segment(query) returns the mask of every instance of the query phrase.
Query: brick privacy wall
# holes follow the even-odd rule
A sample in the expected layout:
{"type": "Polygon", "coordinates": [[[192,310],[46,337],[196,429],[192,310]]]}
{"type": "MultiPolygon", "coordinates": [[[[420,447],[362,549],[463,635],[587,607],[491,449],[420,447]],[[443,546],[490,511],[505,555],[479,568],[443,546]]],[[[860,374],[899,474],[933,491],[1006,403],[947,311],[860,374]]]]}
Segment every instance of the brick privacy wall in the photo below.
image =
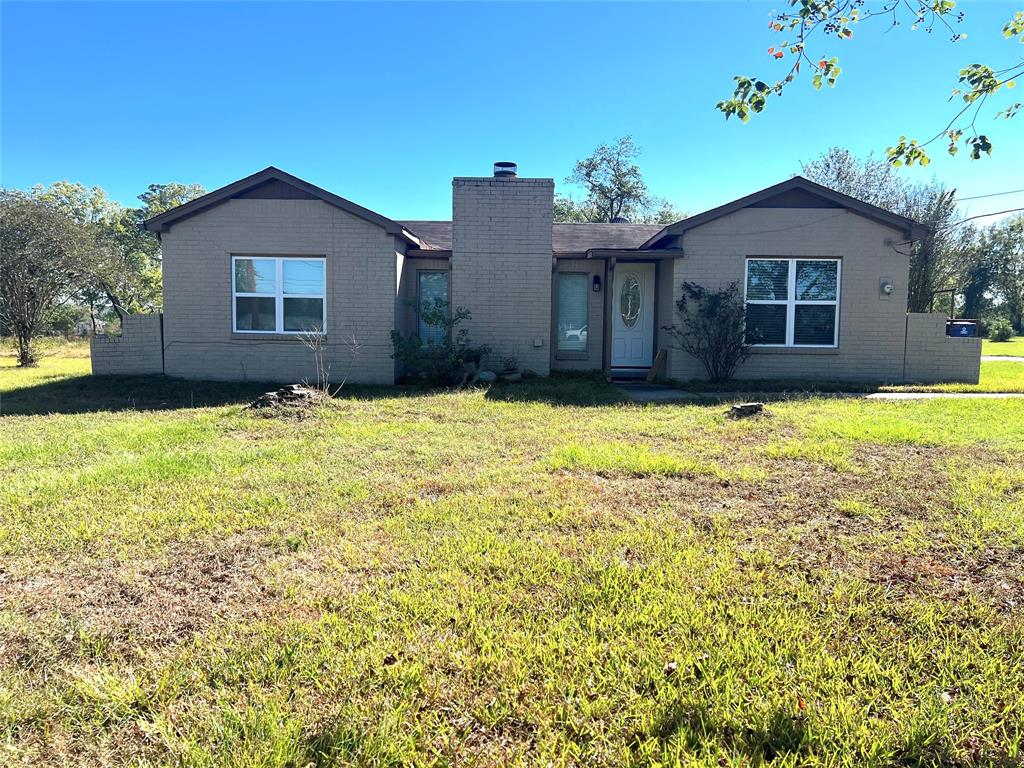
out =
{"type": "Polygon", "coordinates": [[[230,201],[175,224],[163,235],[165,316],[165,355],[167,375],[195,379],[281,381],[315,380],[316,372],[312,353],[294,336],[234,334],[232,328],[231,255],[326,256],[327,346],[326,358],[332,381],[347,380],[360,383],[393,383],[395,370],[389,333],[395,326],[402,245],[382,228],[318,200],[244,199],[230,201]],[[360,346],[354,358],[348,340],[354,336],[360,346]]]}
{"type": "MultiPolygon", "coordinates": [[[[906,239],[904,234],[844,209],[747,208],[694,229],[683,235],[683,257],[674,261],[674,300],[678,300],[684,280],[714,288],[735,280],[743,287],[746,256],[811,257],[839,257],[842,262],[838,349],[757,349],[739,369],[737,379],[773,379],[901,382],[903,375],[909,259],[892,246],[906,239]],[[879,290],[883,279],[892,281],[895,290],[889,296],[879,290]]],[[[706,378],[703,366],[680,350],[670,351],[668,374],[678,380],[706,378]]]]}
{"type": "Polygon", "coordinates": [[[911,313],[906,316],[906,353],[904,378],[907,383],[967,382],[975,384],[979,382],[982,343],[980,338],[946,337],[945,330],[947,316],[943,313],[911,313]]]}
{"type": "Polygon", "coordinates": [[[146,375],[163,373],[163,364],[161,352],[160,314],[127,315],[122,322],[121,336],[96,335],[91,338],[91,360],[93,375],[146,375]]]}
{"type": "Polygon", "coordinates": [[[552,370],[573,370],[580,371],[601,370],[603,366],[603,340],[605,291],[609,288],[605,283],[605,261],[601,259],[571,259],[563,258],[557,260],[556,273],[553,277],[551,288],[551,360],[550,365],[552,370]],[[585,353],[561,352],[557,351],[558,305],[558,286],[557,273],[583,273],[587,275],[588,305],[588,329],[587,349],[585,353]],[[592,289],[592,282],[595,275],[602,280],[601,291],[595,293],[592,289]]]}
{"type": "Polygon", "coordinates": [[[499,367],[503,356],[516,355],[521,369],[547,376],[550,368],[553,183],[552,179],[496,178],[454,178],[453,183],[453,206],[452,305],[466,307],[473,315],[467,324],[473,344],[488,344],[493,351],[485,366],[499,367]]]}

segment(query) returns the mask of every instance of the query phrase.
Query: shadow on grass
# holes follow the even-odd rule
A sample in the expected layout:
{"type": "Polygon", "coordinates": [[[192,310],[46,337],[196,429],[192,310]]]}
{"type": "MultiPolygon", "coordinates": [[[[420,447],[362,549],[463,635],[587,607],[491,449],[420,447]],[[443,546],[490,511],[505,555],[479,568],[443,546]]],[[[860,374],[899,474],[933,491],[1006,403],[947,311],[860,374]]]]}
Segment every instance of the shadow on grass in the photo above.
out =
{"type": "MultiPolygon", "coordinates": [[[[81,375],[60,378],[0,393],[0,416],[88,413],[104,411],[158,411],[247,404],[264,392],[279,387],[281,383],[198,381],[161,376],[105,376],[81,375]]],[[[598,374],[553,373],[549,378],[532,378],[516,384],[495,384],[483,390],[485,399],[493,402],[530,403],[569,407],[596,407],[634,403],[623,390],[607,382],[598,374]]],[[[415,385],[375,386],[347,385],[335,396],[339,400],[370,400],[384,398],[426,397],[452,391],[415,385]]],[[[720,404],[713,389],[693,390],[702,396],[687,403],[695,406],[720,404]]],[[[805,383],[803,391],[778,389],[779,397],[819,396],[829,392],[828,388],[808,390],[805,383]]],[[[649,405],[678,405],[672,402],[654,402],[649,405]]]]}
{"type": "MultiPolygon", "coordinates": [[[[232,382],[187,380],[163,376],[105,376],[82,375],[58,378],[31,386],[0,392],[0,416],[88,413],[106,411],[158,411],[247,404],[264,392],[278,388],[282,384],[270,382],[232,382]]],[[[569,406],[596,406],[630,402],[621,391],[603,381],[599,376],[558,375],[550,379],[531,379],[519,384],[498,384],[484,390],[486,399],[502,402],[537,402],[569,406]]],[[[452,391],[415,385],[387,386],[347,385],[335,397],[339,400],[370,400],[384,398],[426,397],[452,391]]]]}
{"type": "Polygon", "coordinates": [[[155,411],[246,403],[275,385],[255,382],[210,382],[190,381],[161,376],[103,376],[83,375],[53,380],[35,385],[0,393],[0,416],[88,413],[102,411],[123,411],[128,410],[155,411]]]}
{"type": "Polygon", "coordinates": [[[646,734],[638,734],[636,740],[637,746],[647,738],[653,738],[662,748],[674,744],[684,745],[688,751],[697,752],[711,744],[723,745],[732,752],[743,755],[756,765],[788,758],[803,759],[813,752],[805,718],[776,710],[761,721],[743,728],[719,722],[705,705],[674,701],[656,717],[646,734]]]}
{"type": "Polygon", "coordinates": [[[486,399],[499,402],[522,403],[539,403],[557,406],[602,406],[631,403],[630,398],[620,389],[606,382],[600,374],[586,373],[560,373],[553,373],[547,378],[531,378],[515,384],[499,383],[491,386],[485,393],[486,399]]]}
{"type": "Polygon", "coordinates": [[[846,393],[872,393],[877,392],[887,385],[881,382],[821,381],[777,380],[734,380],[723,383],[716,383],[700,380],[691,380],[677,383],[678,387],[687,392],[712,395],[719,393],[764,393],[812,396],[816,395],[846,393]]]}

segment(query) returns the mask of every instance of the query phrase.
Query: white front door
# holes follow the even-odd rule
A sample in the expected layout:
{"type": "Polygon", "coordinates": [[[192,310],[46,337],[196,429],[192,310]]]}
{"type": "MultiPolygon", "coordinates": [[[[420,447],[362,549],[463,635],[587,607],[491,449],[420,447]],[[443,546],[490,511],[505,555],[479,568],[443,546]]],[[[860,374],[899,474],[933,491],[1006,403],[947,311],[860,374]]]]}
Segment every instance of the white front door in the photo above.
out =
{"type": "Polygon", "coordinates": [[[613,292],[611,299],[612,323],[611,368],[649,368],[652,363],[654,332],[654,299],[655,265],[651,263],[620,263],[614,267],[613,292]]]}

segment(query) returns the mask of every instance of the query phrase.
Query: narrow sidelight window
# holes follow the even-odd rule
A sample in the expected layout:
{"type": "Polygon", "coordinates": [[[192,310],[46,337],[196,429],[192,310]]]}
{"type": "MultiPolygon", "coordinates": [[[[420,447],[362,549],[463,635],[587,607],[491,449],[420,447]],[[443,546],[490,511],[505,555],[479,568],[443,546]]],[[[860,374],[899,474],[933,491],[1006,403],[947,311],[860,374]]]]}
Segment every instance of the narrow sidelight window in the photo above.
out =
{"type": "Polygon", "coordinates": [[[834,259],[750,258],[746,263],[746,328],[748,343],[759,346],[804,347],[836,347],[838,343],[838,321],[841,261],[834,259]]]}
{"type": "Polygon", "coordinates": [[[233,287],[233,330],[238,333],[274,333],[295,334],[311,331],[326,332],[325,259],[321,257],[232,257],[233,287]]]}
{"type": "Polygon", "coordinates": [[[558,273],[558,307],[557,350],[567,352],[585,352],[587,348],[588,324],[588,311],[590,291],[590,275],[585,273],[558,273]]]}
{"type": "Polygon", "coordinates": [[[449,311],[449,273],[445,271],[432,271],[417,271],[417,333],[423,345],[444,345],[446,331],[444,327],[429,324],[424,321],[424,312],[436,313],[440,311],[447,315],[449,311]]]}

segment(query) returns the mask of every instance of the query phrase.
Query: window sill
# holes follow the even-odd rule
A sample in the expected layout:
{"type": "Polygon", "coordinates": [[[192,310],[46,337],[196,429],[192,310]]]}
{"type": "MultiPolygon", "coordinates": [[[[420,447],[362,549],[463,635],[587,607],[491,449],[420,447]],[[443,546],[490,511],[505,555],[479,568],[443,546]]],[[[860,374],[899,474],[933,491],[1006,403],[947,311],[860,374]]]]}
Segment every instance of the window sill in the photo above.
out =
{"type": "Polygon", "coordinates": [[[590,356],[589,351],[557,351],[556,349],[555,358],[557,360],[576,361],[589,360],[590,356]]]}
{"type": "MultiPolygon", "coordinates": [[[[246,333],[232,332],[230,335],[230,340],[287,342],[291,343],[300,342],[306,335],[302,333],[286,333],[268,332],[246,333]]],[[[327,334],[323,334],[322,338],[327,339],[327,334]]]]}
{"type": "Polygon", "coordinates": [[[769,347],[754,346],[749,348],[751,355],[811,355],[815,356],[822,355],[826,356],[831,355],[838,355],[841,351],[839,347],[829,347],[825,348],[815,347],[769,347]]]}

